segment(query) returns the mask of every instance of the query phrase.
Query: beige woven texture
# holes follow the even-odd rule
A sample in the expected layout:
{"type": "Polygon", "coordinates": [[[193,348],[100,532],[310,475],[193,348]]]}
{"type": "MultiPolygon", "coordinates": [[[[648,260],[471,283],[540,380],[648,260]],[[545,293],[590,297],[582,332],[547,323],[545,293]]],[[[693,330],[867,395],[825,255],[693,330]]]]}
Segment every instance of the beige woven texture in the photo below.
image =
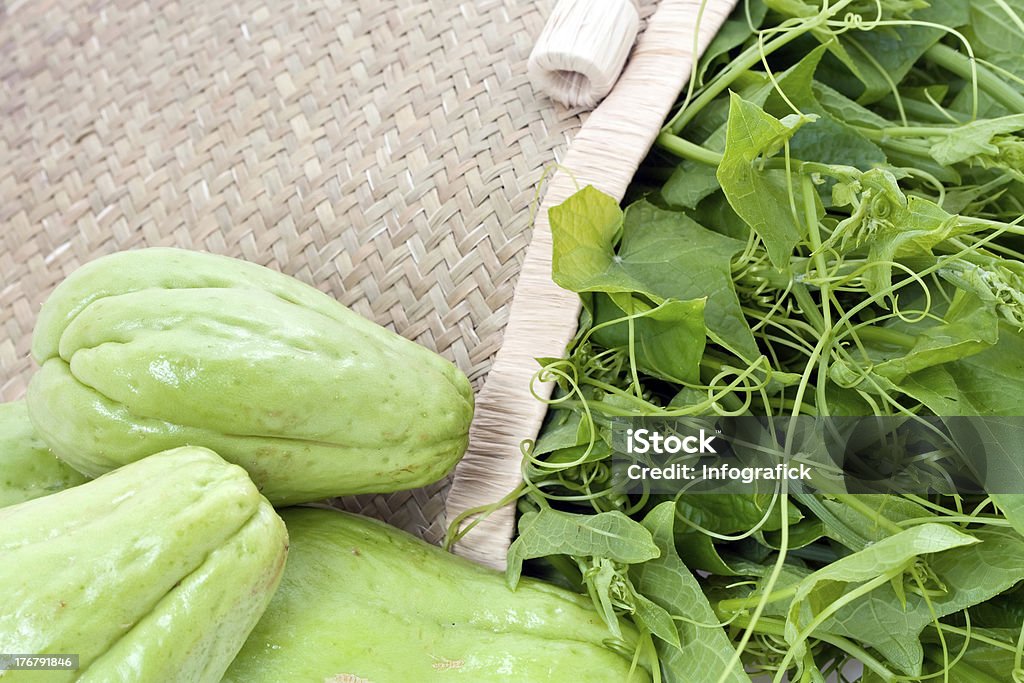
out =
{"type": "MultiPolygon", "coordinates": [[[[544,169],[557,158],[581,123],[580,116],[534,94],[524,66],[550,4],[495,0],[417,2],[409,0],[226,1],[40,0],[0,4],[0,269],[0,394],[5,401],[21,397],[33,368],[29,356],[30,336],[40,304],[58,282],[79,265],[102,254],[145,246],[170,245],[236,256],[272,267],[328,292],[354,310],[454,360],[479,386],[498,348],[531,226],[529,209],[544,169]]],[[[445,481],[426,489],[346,500],[340,505],[385,519],[435,542],[443,535],[445,481]]]]}
{"type": "MultiPolygon", "coordinates": [[[[535,357],[560,357],[576,332],[580,305],[578,296],[555,285],[551,280],[552,248],[548,209],[561,203],[581,187],[590,184],[619,200],[651,147],[671,107],[688,81],[694,62],[704,52],[736,4],[736,0],[661,0],[614,89],[588,118],[562,161],[563,169],[551,179],[544,196],[511,311],[506,340],[477,399],[477,416],[471,428],[469,452],[458,466],[447,509],[450,521],[503,497],[522,482],[520,442],[536,436],[547,408],[539,399],[550,398],[554,383],[531,382],[536,371],[535,357]]],[[[508,505],[485,516],[455,549],[458,553],[496,568],[503,568],[513,531],[515,508],[508,505]]]]}

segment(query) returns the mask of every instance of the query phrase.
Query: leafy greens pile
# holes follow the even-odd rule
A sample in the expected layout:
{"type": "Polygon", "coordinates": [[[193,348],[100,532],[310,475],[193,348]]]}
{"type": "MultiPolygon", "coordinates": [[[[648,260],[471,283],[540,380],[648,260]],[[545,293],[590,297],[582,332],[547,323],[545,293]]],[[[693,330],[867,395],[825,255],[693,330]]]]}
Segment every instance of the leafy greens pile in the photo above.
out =
{"type": "Polygon", "coordinates": [[[1024,415],[1024,69],[1024,0],[838,0],[742,0],[691,76],[691,85],[631,187],[626,207],[588,187],[551,212],[555,280],[584,300],[580,329],[565,358],[543,360],[539,378],[558,382],[544,431],[526,450],[518,537],[510,550],[509,579],[514,584],[524,569],[588,592],[610,626],[616,613],[632,616],[661,661],[660,681],[742,682],[759,673],[779,681],[848,680],[850,664],[857,661],[864,681],[1024,682],[1024,495],[789,495],[784,484],[772,495],[628,495],[612,486],[610,429],[615,417],[707,415],[927,416],[1024,415]]]}

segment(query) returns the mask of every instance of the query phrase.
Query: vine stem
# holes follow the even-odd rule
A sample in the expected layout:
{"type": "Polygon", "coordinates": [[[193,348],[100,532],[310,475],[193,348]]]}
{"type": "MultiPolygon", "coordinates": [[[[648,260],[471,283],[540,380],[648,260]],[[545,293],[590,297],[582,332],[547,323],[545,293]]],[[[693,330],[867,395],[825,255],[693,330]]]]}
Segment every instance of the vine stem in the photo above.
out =
{"type": "Polygon", "coordinates": [[[755,606],[762,600],[769,604],[790,598],[797,592],[798,583],[791,586],[775,591],[770,594],[759,594],[753,595],[743,598],[732,598],[719,601],[718,605],[719,609],[728,612],[733,612],[755,606]]]}
{"type": "Polygon", "coordinates": [[[925,52],[925,56],[934,63],[963,78],[968,79],[975,77],[980,88],[1012,112],[1024,112],[1024,95],[1012,88],[988,69],[980,64],[974,59],[965,56],[955,49],[941,43],[937,43],[925,52]]]}
{"type": "MultiPolygon", "coordinates": [[[[781,533],[779,553],[774,564],[765,586],[766,596],[771,593],[779,578],[784,567],[789,545],[789,526],[788,513],[789,497],[787,492],[788,488],[788,480],[782,479],[782,492],[778,500],[780,508],[781,524],[781,533]]],[[[728,663],[719,677],[717,683],[726,683],[731,673],[740,662],[743,651],[755,632],[756,625],[768,603],[765,599],[761,599],[755,608],[750,618],[750,624],[745,630],[728,663]]]]}
{"type": "MultiPolygon", "coordinates": [[[[852,641],[844,637],[832,634],[821,634],[815,638],[837,647],[853,657],[880,676],[887,683],[899,680],[896,674],[891,671],[881,662],[865,650],[852,641]]],[[[763,633],[785,638],[784,623],[776,619],[764,618],[757,625],[757,629],[763,633]]],[[[749,626],[749,617],[738,616],[733,622],[740,626],[749,626]]]]}
{"type": "Polygon", "coordinates": [[[655,143],[664,149],[681,158],[716,167],[722,162],[723,155],[708,149],[670,132],[664,131],[657,136],[655,143]]]}
{"type": "MultiPolygon", "coordinates": [[[[858,599],[892,580],[892,574],[885,573],[863,584],[856,589],[852,590],[833,602],[813,619],[803,630],[798,633],[794,640],[800,644],[812,635],[810,634],[828,618],[844,606],[858,599]]],[[[778,672],[773,683],[779,683],[788,666],[793,660],[795,649],[793,649],[794,642],[790,642],[791,648],[786,654],[779,666],[778,672]]]]}
{"type": "Polygon", "coordinates": [[[872,521],[880,527],[892,534],[898,534],[905,530],[902,527],[881,515],[875,510],[866,505],[857,495],[842,494],[835,497],[838,501],[855,510],[872,521]]]}
{"type": "Polygon", "coordinates": [[[767,42],[752,46],[746,50],[734,60],[727,69],[718,75],[688,106],[679,110],[662,130],[677,135],[699,112],[730,86],[737,78],[762,61],[764,56],[773,52],[805,34],[821,28],[825,24],[829,17],[834,16],[854,0],[840,0],[827,14],[819,15],[787,30],[783,33],[767,42]]]}

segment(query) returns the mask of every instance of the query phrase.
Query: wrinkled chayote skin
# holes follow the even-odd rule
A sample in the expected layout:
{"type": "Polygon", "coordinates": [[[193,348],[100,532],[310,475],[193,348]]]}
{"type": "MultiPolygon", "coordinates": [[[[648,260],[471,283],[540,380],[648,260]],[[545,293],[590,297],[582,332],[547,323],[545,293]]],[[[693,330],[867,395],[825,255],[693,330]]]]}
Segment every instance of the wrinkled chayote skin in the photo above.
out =
{"type": "Polygon", "coordinates": [[[465,451],[473,406],[470,382],[455,366],[434,353],[363,318],[320,291],[280,273],[236,259],[185,250],[154,248],[112,254],[81,267],[60,284],[42,307],[33,338],[32,353],[41,366],[29,386],[27,397],[32,422],[54,453],[80,471],[93,476],[161,450],[188,444],[205,446],[246,469],[263,494],[277,506],[334,496],[415,488],[437,480],[449,472],[465,451]]]}
{"type": "Polygon", "coordinates": [[[86,482],[87,478],[56,458],[36,433],[29,418],[24,400],[0,404],[0,508],[50,494],[86,482]]]}
{"type": "Polygon", "coordinates": [[[187,447],[154,455],[71,489],[0,510],[0,653],[80,654],[79,671],[39,671],[7,670],[2,681],[108,683],[119,681],[200,683],[218,681],[264,611],[283,573],[288,539],[284,525],[241,468],[227,463],[207,449],[187,447]]]}
{"type": "MultiPolygon", "coordinates": [[[[591,683],[639,683],[651,680],[647,671],[640,667],[630,675],[630,642],[619,653],[605,644],[613,637],[585,598],[545,583],[523,579],[515,592],[507,587],[503,575],[450,554],[383,523],[333,510],[297,508],[281,511],[292,543],[284,578],[268,610],[225,675],[223,683],[279,683],[283,681],[400,683],[441,681],[559,683],[582,680],[591,683]]],[[[634,629],[623,623],[625,637],[636,640],[634,629]]]]}

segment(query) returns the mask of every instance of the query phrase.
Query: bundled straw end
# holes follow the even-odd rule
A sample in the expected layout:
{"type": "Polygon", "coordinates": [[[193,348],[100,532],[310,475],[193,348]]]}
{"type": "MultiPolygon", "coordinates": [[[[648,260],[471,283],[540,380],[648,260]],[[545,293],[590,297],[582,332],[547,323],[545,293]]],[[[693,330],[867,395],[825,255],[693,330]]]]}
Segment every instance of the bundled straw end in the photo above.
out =
{"type": "Polygon", "coordinates": [[[639,29],[639,15],[632,0],[560,0],[545,25],[528,61],[528,75],[534,86],[555,100],[567,106],[592,108],[610,92],[623,68],[639,29]]]}

